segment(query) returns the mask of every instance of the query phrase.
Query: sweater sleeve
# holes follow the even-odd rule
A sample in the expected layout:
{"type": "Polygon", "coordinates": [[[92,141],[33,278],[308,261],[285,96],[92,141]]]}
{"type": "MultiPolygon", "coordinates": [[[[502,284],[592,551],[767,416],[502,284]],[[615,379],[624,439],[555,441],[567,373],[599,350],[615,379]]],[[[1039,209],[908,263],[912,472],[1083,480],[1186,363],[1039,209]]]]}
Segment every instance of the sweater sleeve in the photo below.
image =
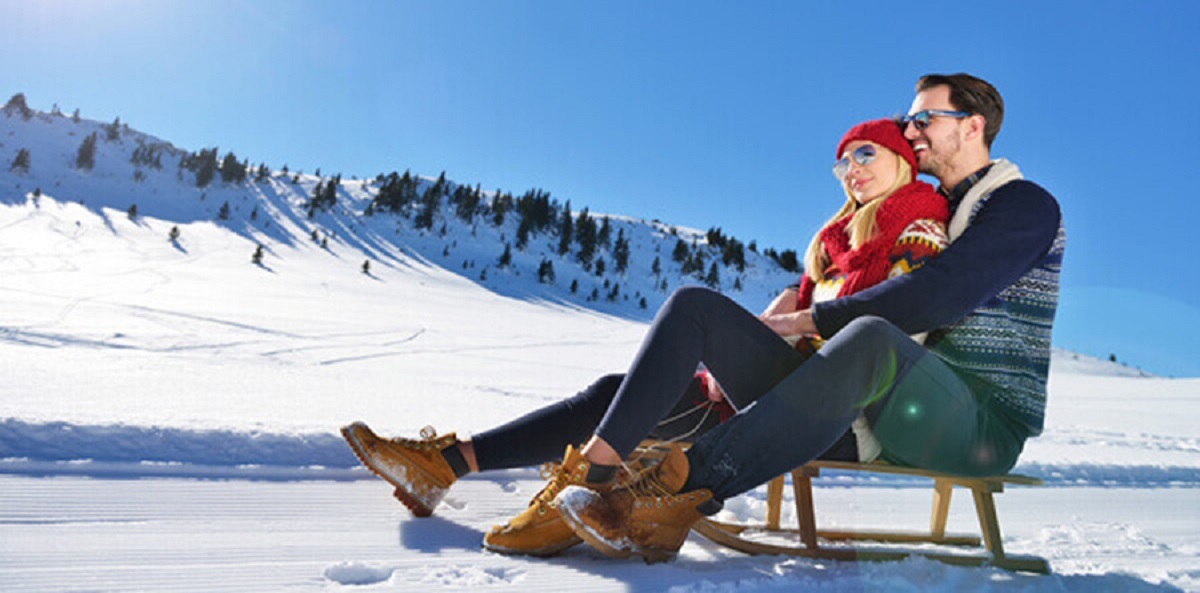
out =
{"type": "Polygon", "coordinates": [[[925,219],[918,219],[909,224],[898,236],[888,255],[888,278],[892,278],[912,271],[924,265],[944,250],[949,243],[945,225],[937,220],[925,219]]]}
{"type": "Polygon", "coordinates": [[[815,304],[812,308],[813,319],[821,336],[829,338],[855,318],[866,315],[881,316],[908,334],[921,333],[956,322],[1027,273],[1051,247],[1056,236],[1061,216],[1058,204],[1050,194],[1032,182],[1022,180],[1009,183],[997,189],[981,208],[966,231],[936,258],[910,273],[897,276],[860,292],[837,299],[815,304]]]}

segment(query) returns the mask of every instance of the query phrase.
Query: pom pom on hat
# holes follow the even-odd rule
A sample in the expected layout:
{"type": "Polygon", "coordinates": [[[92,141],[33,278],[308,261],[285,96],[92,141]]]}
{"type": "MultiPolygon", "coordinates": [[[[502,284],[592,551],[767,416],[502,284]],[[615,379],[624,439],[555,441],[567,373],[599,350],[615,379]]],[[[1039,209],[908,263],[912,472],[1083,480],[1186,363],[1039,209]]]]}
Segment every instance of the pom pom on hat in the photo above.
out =
{"type": "Polygon", "coordinates": [[[912,171],[912,179],[916,180],[917,168],[916,158],[911,146],[903,134],[903,130],[897,122],[891,119],[878,119],[864,122],[856,125],[849,129],[839,142],[835,154],[835,159],[841,159],[845,146],[851,142],[862,140],[869,141],[889,149],[908,162],[912,171]]]}

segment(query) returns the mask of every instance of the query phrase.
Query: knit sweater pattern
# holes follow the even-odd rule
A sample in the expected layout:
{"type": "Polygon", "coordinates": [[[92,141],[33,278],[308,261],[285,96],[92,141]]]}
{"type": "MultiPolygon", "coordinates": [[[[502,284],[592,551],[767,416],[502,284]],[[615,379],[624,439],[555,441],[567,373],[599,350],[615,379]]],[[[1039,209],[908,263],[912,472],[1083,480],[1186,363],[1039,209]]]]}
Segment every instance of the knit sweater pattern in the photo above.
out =
{"type": "MultiPolygon", "coordinates": [[[[1044,424],[1052,326],[1058,303],[1060,274],[1066,238],[1061,219],[1052,245],[1037,263],[1021,277],[958,322],[931,332],[925,345],[963,376],[987,381],[982,385],[976,385],[978,392],[990,393],[993,400],[1012,419],[1025,426],[1032,435],[1040,434],[1044,424]]],[[[1014,166],[1001,159],[959,205],[954,219],[966,218],[967,225],[951,231],[951,241],[956,238],[1000,187],[1021,177],[1014,166]]]]}

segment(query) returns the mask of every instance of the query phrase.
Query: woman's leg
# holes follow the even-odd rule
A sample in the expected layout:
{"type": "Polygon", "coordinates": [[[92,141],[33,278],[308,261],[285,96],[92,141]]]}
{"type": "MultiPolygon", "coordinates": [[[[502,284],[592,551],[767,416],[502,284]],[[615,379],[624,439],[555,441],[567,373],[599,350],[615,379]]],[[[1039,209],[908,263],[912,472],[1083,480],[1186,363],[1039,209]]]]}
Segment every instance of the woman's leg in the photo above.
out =
{"type": "MultiPolygon", "coordinates": [[[[472,471],[481,471],[524,467],[559,459],[566,445],[579,445],[590,437],[609,406],[624,377],[621,373],[602,377],[574,396],[533,411],[512,421],[479,434],[459,444],[472,471]]],[[[699,381],[693,377],[680,399],[664,420],[654,427],[648,437],[664,440],[694,439],[718,424],[718,413],[708,405],[699,381]]]]}
{"type": "Polygon", "coordinates": [[[580,445],[590,436],[606,411],[624,376],[619,374],[611,374],[602,377],[574,396],[533,411],[512,421],[474,436],[469,445],[476,459],[478,471],[523,467],[560,459],[567,445],[580,445]]]}
{"type": "Polygon", "coordinates": [[[610,447],[618,459],[626,457],[679,402],[690,384],[698,364],[702,362],[720,383],[735,407],[740,409],[759,397],[803,363],[804,358],[756,317],[723,295],[704,288],[684,288],[675,292],[661,308],[629,370],[595,432],[596,436],[610,447]]]}

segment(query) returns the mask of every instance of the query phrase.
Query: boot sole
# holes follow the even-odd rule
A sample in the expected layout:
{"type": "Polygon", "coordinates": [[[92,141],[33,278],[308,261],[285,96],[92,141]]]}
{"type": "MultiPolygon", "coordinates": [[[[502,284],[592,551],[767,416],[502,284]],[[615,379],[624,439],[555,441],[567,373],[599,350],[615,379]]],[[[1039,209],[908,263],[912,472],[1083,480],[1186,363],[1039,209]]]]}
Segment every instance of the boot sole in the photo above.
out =
{"type": "MultiPolygon", "coordinates": [[[[646,564],[652,564],[673,561],[678,555],[678,549],[671,550],[654,547],[640,546],[630,541],[630,547],[625,547],[614,544],[593,531],[578,515],[574,506],[569,504],[556,504],[556,508],[566,524],[574,531],[576,535],[593,548],[605,555],[614,558],[626,558],[639,555],[646,564]]],[[[568,495],[568,501],[572,498],[568,495]]]]}
{"type": "Polygon", "coordinates": [[[578,488],[573,486],[563,491],[556,500],[556,508],[566,524],[574,531],[576,535],[593,548],[605,555],[614,558],[627,558],[633,555],[638,551],[614,545],[596,533],[577,515],[575,506],[570,503],[570,491],[578,488]],[[562,500],[564,494],[568,494],[565,505],[562,500]]]}
{"type": "Polygon", "coordinates": [[[536,549],[529,549],[509,548],[495,545],[484,542],[483,547],[488,550],[503,555],[520,555],[540,557],[548,557],[557,555],[563,551],[584,542],[583,540],[576,537],[563,543],[536,549]]]}
{"type": "MultiPolygon", "coordinates": [[[[396,499],[409,509],[414,516],[421,518],[432,516],[433,509],[409,493],[404,485],[394,478],[385,470],[377,466],[363,445],[353,433],[351,426],[340,428],[341,434],[355,455],[364,466],[376,476],[386,481],[395,487],[393,494],[396,499]]],[[[417,466],[409,466],[410,470],[420,472],[428,478],[430,477],[417,466]]]]}

